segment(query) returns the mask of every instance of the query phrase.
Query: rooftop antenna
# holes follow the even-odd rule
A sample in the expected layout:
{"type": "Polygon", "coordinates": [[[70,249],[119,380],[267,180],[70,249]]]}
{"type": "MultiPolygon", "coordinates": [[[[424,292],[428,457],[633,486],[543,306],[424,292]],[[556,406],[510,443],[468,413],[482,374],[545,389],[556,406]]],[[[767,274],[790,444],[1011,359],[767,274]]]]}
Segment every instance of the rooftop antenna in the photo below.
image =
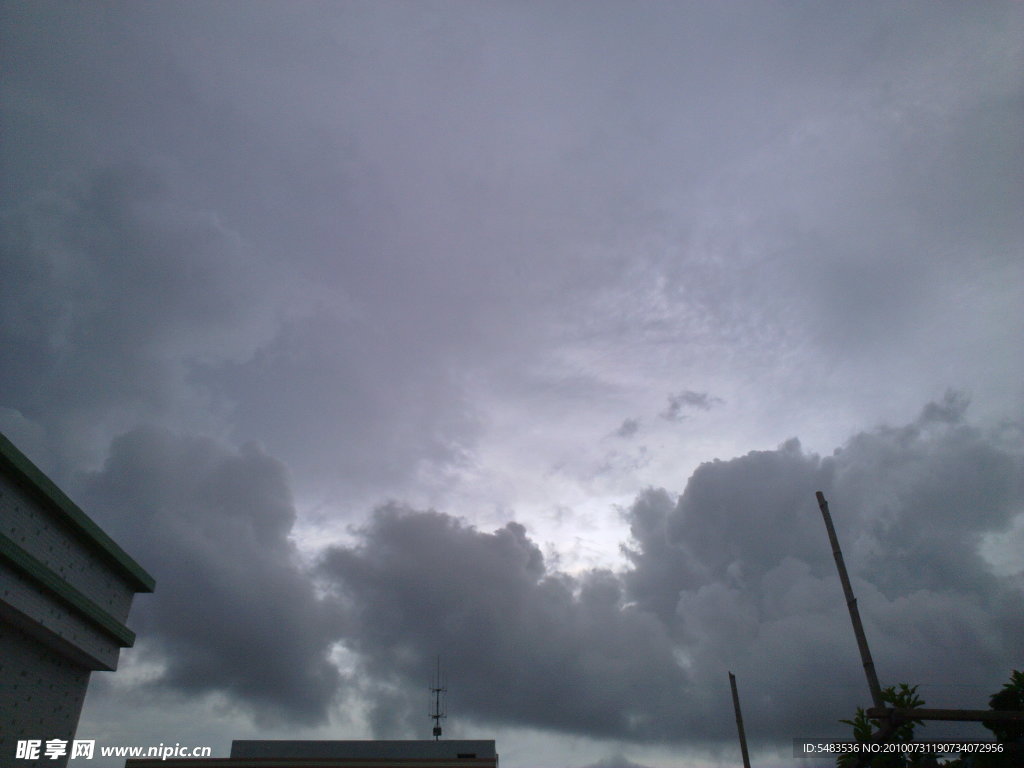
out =
{"type": "Polygon", "coordinates": [[[440,658],[438,655],[435,680],[430,689],[433,696],[433,712],[429,715],[434,722],[433,730],[433,734],[435,741],[439,740],[442,733],[441,720],[447,718],[446,709],[446,697],[447,689],[445,683],[442,678],[440,663],[440,658]]]}

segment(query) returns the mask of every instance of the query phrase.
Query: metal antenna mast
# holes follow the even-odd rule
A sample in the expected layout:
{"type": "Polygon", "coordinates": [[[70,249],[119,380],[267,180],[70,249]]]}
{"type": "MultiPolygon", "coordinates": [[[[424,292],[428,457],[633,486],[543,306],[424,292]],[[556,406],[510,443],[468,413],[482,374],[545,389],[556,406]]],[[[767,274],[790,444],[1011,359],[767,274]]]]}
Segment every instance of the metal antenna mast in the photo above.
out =
{"type": "Polygon", "coordinates": [[[440,663],[440,658],[438,655],[437,660],[436,676],[434,683],[430,688],[433,698],[434,709],[430,716],[434,721],[433,734],[435,741],[438,741],[442,733],[441,720],[447,718],[446,709],[446,697],[447,689],[442,677],[440,663]]]}

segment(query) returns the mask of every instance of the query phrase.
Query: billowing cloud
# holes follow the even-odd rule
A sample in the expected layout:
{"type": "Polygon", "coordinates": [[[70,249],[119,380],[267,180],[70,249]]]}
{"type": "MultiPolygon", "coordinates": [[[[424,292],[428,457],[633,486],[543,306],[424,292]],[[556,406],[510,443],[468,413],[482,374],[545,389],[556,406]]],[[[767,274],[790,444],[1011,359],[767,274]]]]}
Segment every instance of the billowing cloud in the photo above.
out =
{"type": "MultiPolygon", "coordinates": [[[[466,623],[451,599],[432,618],[407,596],[423,586],[383,552],[393,549],[424,568],[421,580],[460,595],[490,631],[480,641],[517,674],[496,670],[470,647],[467,713],[489,723],[517,723],[587,736],[586,762],[621,751],[640,763],[669,761],[590,738],[734,740],[729,712],[725,670],[737,671],[752,735],[790,737],[848,715],[865,690],[813,492],[829,497],[883,679],[945,685],[955,668],[987,694],[1005,675],[1008,639],[1020,633],[1020,418],[1024,325],[1022,116],[1024,5],[1008,2],[892,7],[889,3],[701,5],[368,3],[0,3],[0,423],[65,488],[91,477],[87,508],[160,569],[158,594],[139,602],[140,650],[160,658],[167,690],[212,692],[265,719],[339,723],[365,699],[380,733],[407,732],[407,703],[419,701],[434,652],[466,623]],[[245,669],[259,637],[278,655],[279,693],[245,669]],[[434,575],[406,531],[464,554],[434,575]],[[268,592],[250,643],[219,616],[253,621],[245,580],[268,592]],[[221,483],[230,466],[266,493],[244,506],[221,483]],[[548,631],[534,638],[475,587],[514,596],[516,615],[548,631]],[[221,524],[224,556],[173,540],[221,524]],[[216,584],[203,592],[205,629],[193,630],[186,609],[203,575],[216,584]],[[970,421],[956,396],[916,411],[948,387],[973,393],[970,421]],[[566,672],[562,692],[524,667],[566,672]],[[296,640],[278,628],[305,621],[313,632],[296,640]],[[306,564],[324,556],[316,574],[294,563],[293,537],[306,564]],[[617,670],[653,691],[643,704],[617,670]],[[373,637],[400,659],[387,671],[373,637]],[[622,645],[637,647],[646,659],[619,660],[622,645]],[[178,575],[167,552],[196,567],[178,575]],[[392,611],[377,616],[368,594],[392,611]]],[[[928,701],[971,704],[940,685],[928,701]]],[[[451,664],[452,709],[458,708],[459,671],[451,664]]]]}
{"type": "Polygon", "coordinates": [[[952,663],[979,686],[995,686],[1012,663],[1021,595],[1019,583],[998,577],[978,552],[984,534],[1006,530],[1024,503],[1021,445],[1007,443],[966,423],[963,400],[954,395],[927,407],[913,424],[859,433],[828,458],[806,453],[795,438],[774,449],[704,464],[694,473],[677,502],[663,489],[647,489],[625,513],[633,539],[624,549],[631,566],[621,572],[593,570],[574,577],[551,568],[518,522],[487,534],[443,513],[418,511],[396,505],[379,508],[351,547],[330,547],[319,566],[349,629],[343,640],[359,657],[363,694],[374,704],[372,721],[380,734],[414,733],[422,711],[417,694],[436,654],[448,658],[453,692],[465,716],[478,720],[637,740],[726,738],[731,725],[699,726],[709,706],[725,705],[725,670],[736,670],[749,694],[750,732],[759,739],[781,733],[836,732],[838,720],[864,701],[864,683],[842,596],[814,494],[822,489],[830,499],[883,681],[928,682],[940,698],[959,693],[956,680],[935,675],[952,663]]]}
{"type": "Polygon", "coordinates": [[[426,685],[438,655],[446,668],[451,708],[464,723],[531,728],[630,743],[683,742],[707,747],[733,736],[726,672],[738,675],[749,735],[760,745],[807,735],[843,735],[839,721],[868,699],[846,608],[814,494],[821,489],[829,499],[882,684],[918,683],[932,705],[982,707],[1013,665],[1024,623],[1024,569],[1009,575],[982,557],[985,537],[1008,531],[1024,510],[1024,441],[1019,430],[983,430],[967,422],[965,397],[951,393],[908,424],[859,432],[828,457],[807,453],[794,437],[777,448],[701,464],[677,499],[660,487],[644,490],[622,514],[630,526],[626,568],[565,572],[549,562],[524,525],[514,521],[488,533],[455,516],[392,503],[382,506],[343,543],[321,549],[312,570],[299,566],[288,538],[294,519],[284,467],[254,447],[230,451],[209,441],[146,428],[119,437],[104,468],[89,478],[86,500],[154,573],[160,587],[149,603],[140,600],[139,634],[165,668],[156,685],[191,694],[218,692],[261,718],[313,723],[332,716],[332,701],[360,702],[377,737],[416,737],[428,727],[426,685]],[[327,659],[331,647],[344,647],[348,661],[343,674],[327,659]]]}
{"type": "Polygon", "coordinates": [[[142,644],[165,670],[155,683],[194,697],[216,692],[250,710],[263,722],[319,723],[325,720],[341,677],[327,659],[329,643],[340,631],[324,611],[288,537],[295,519],[286,469],[253,445],[234,451],[207,440],[144,427],[115,439],[105,466],[89,478],[82,498],[107,530],[155,577],[158,586],[152,598],[140,599],[132,617],[142,644]]]}
{"type": "Polygon", "coordinates": [[[1024,509],[1024,454],[1021,440],[981,431],[965,422],[963,398],[950,394],[944,401],[927,406],[915,423],[859,433],[828,458],[805,453],[794,439],[775,449],[700,465],[675,506],[659,491],[648,491],[626,512],[637,548],[627,551],[634,567],[623,576],[631,597],[663,617],[688,657],[699,682],[715,683],[725,668],[737,670],[752,703],[745,708],[753,734],[826,728],[865,695],[857,652],[814,492],[821,489],[829,500],[882,682],[925,682],[924,694],[951,706],[985,705],[980,696],[965,703],[961,680],[993,691],[1015,662],[1024,600],[1021,577],[998,577],[979,552],[984,535],[1006,532],[1024,509]],[[810,717],[805,704],[812,695],[819,715],[810,717]]]}
{"type": "Polygon", "coordinates": [[[424,698],[409,692],[421,690],[437,653],[449,670],[450,706],[478,720],[598,735],[667,739],[687,679],[673,657],[672,643],[657,618],[626,603],[620,579],[611,571],[595,570],[575,578],[548,568],[540,550],[516,522],[487,534],[439,512],[419,512],[392,505],[378,510],[353,548],[331,547],[324,555],[321,571],[335,586],[339,601],[351,614],[354,630],[347,640],[360,656],[366,694],[374,704],[373,721],[378,734],[408,733],[422,717],[424,698]]]}

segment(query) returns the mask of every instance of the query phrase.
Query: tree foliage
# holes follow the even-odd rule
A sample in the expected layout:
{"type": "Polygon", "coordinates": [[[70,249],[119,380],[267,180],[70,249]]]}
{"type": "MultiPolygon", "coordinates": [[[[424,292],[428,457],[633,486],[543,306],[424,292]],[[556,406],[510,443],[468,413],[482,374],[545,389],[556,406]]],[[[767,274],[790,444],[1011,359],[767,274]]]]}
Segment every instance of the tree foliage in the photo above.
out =
{"type": "MultiPolygon", "coordinates": [[[[989,701],[991,710],[1004,711],[1024,711],[1024,672],[1017,670],[1013,670],[1009,682],[1005,684],[1001,690],[991,696],[989,701]]],[[[1024,723],[1016,722],[1003,722],[983,721],[983,725],[992,732],[1000,743],[1010,743],[1024,740],[1024,723]]]]}
{"type": "MultiPolygon", "coordinates": [[[[1006,746],[1007,750],[999,754],[978,755],[976,760],[971,763],[965,761],[963,765],[975,768],[1020,768],[1024,755],[1020,751],[1024,746],[1024,722],[1006,722],[984,721],[981,723],[994,734],[997,742],[1006,746]],[[1013,748],[1017,748],[1012,753],[1008,750],[1013,748]]],[[[1010,679],[1001,690],[991,696],[989,700],[991,710],[1000,711],[1024,711],[1024,671],[1012,670],[1010,679]]]]}
{"type": "MultiPolygon", "coordinates": [[[[838,768],[853,768],[864,764],[872,768],[903,768],[928,765],[935,762],[920,759],[925,756],[914,754],[907,756],[896,754],[876,755],[867,762],[862,761],[861,755],[845,754],[836,759],[838,768]]],[[[882,698],[885,703],[896,709],[910,709],[922,707],[925,702],[917,693],[917,687],[902,683],[897,686],[891,686],[882,690],[882,698]]],[[[851,720],[839,721],[852,726],[854,740],[862,743],[871,742],[877,738],[876,734],[883,726],[883,721],[869,717],[863,708],[858,707],[855,717],[851,720]]],[[[895,743],[906,743],[912,741],[916,727],[925,725],[921,720],[905,721],[895,728],[884,741],[895,743]]]]}
{"type": "MultiPolygon", "coordinates": [[[[837,761],[838,768],[852,768],[863,765],[872,768],[908,768],[938,764],[934,757],[929,755],[904,756],[894,755],[878,755],[863,763],[858,755],[843,755],[837,761]]],[[[1020,752],[1007,750],[1001,753],[980,753],[964,756],[940,764],[945,768],[1020,768],[1024,763],[1020,752]]],[[[1009,681],[988,700],[992,711],[1024,711],[1024,671],[1013,670],[1009,681]]],[[[998,743],[1019,748],[1024,745],[1024,722],[1008,722],[983,721],[983,725],[993,733],[998,743]]],[[[917,686],[900,685],[883,689],[882,699],[894,708],[907,709],[922,707],[925,702],[916,694],[917,686]]],[[[840,721],[853,727],[854,741],[867,742],[877,738],[877,731],[883,724],[880,720],[869,718],[863,708],[858,708],[854,719],[840,721]]],[[[900,724],[885,741],[907,743],[913,739],[915,727],[924,723],[918,720],[900,724]]]]}

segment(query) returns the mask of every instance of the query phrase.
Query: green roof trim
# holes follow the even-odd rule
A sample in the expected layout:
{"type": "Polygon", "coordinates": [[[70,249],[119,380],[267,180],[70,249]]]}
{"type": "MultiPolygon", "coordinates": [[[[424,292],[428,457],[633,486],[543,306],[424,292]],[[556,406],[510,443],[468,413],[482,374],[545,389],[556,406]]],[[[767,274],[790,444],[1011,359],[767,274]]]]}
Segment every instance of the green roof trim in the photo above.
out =
{"type": "Polygon", "coordinates": [[[15,479],[38,495],[68,523],[80,537],[100,550],[101,554],[118,569],[133,585],[136,592],[154,592],[155,579],[147,572],[101,529],[62,491],[4,435],[0,432],[0,468],[10,472],[15,479]]]}
{"type": "Polygon", "coordinates": [[[62,578],[4,534],[0,532],[0,556],[84,616],[95,625],[118,641],[120,647],[130,647],[134,644],[135,634],[85,595],[62,578]]]}

